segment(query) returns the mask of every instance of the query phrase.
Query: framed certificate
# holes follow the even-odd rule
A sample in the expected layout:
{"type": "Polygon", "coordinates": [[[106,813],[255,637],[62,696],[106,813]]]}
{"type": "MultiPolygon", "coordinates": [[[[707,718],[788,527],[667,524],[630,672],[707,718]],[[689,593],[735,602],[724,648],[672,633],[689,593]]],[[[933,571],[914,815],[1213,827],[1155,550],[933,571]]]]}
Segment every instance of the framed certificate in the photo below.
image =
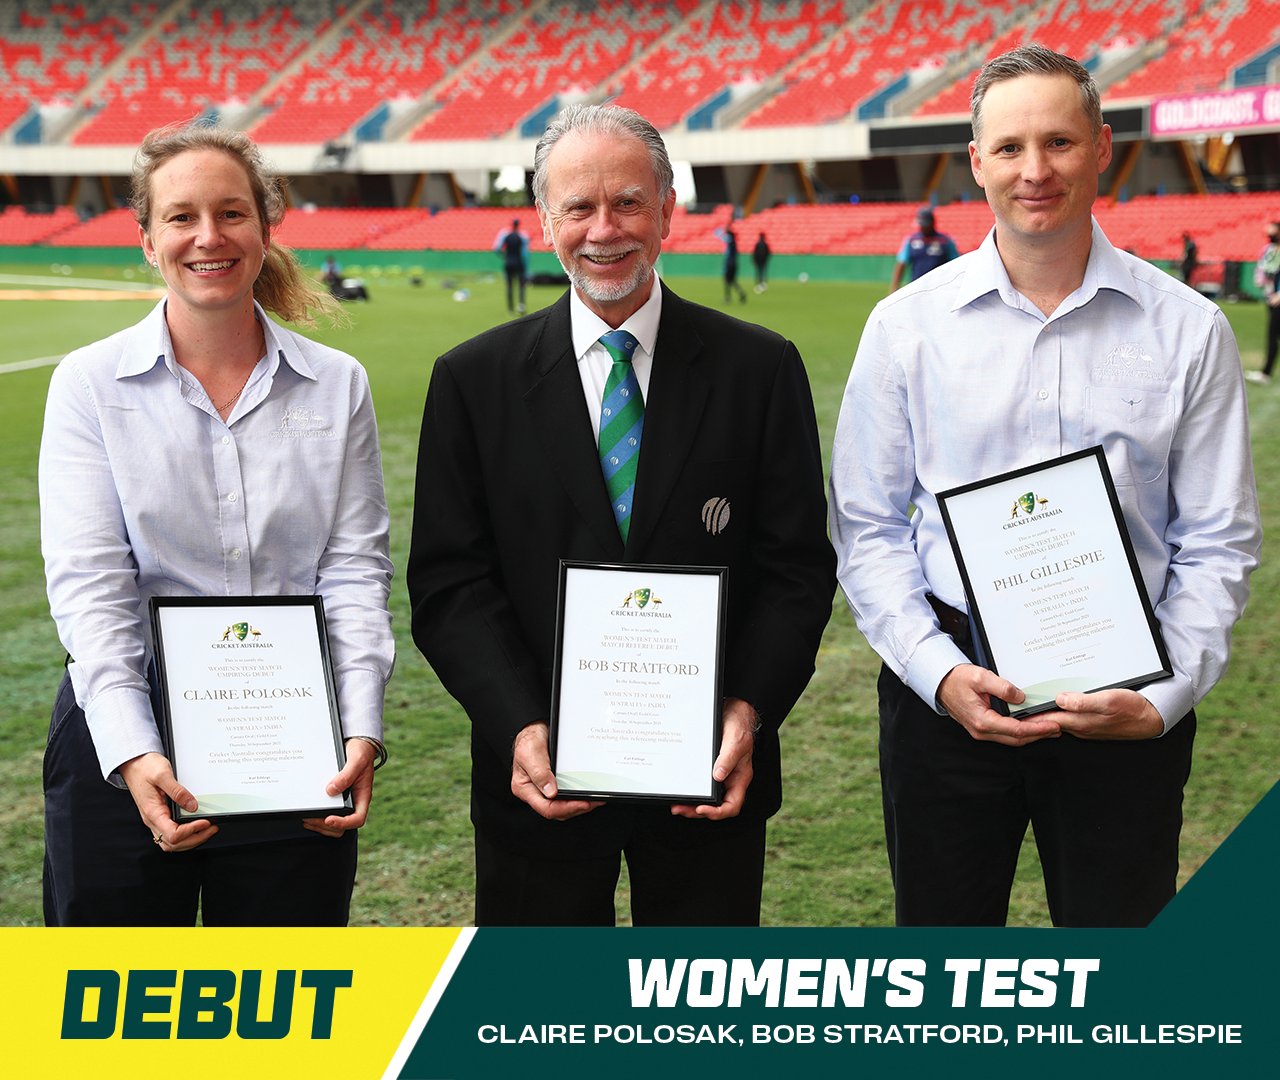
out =
{"type": "Polygon", "coordinates": [[[195,796],[200,806],[193,814],[173,805],[174,821],[266,815],[312,816],[350,813],[351,795],[327,796],[324,786],[346,763],[321,598],[312,596],[190,598],[154,597],[150,605],[159,693],[161,734],[176,776],[195,796]]]}
{"type": "Polygon", "coordinates": [[[723,787],[711,777],[720,742],[726,568],[604,564],[561,561],[550,728],[552,766],[561,798],[656,800],[668,803],[720,804],[723,787]]]}
{"type": "Polygon", "coordinates": [[[939,493],[937,498],[982,648],[991,668],[1024,691],[1027,701],[1010,713],[1017,718],[1053,709],[1058,692],[1138,687],[1173,673],[1144,585],[1102,447],[1096,446],[1026,468],[939,493]]]}

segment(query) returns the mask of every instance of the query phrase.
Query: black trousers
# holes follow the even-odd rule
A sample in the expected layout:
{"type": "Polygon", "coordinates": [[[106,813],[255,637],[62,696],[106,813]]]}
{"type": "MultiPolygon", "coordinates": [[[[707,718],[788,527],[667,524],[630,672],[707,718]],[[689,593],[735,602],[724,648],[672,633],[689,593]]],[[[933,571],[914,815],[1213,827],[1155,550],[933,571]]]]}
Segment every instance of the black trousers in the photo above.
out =
{"type": "Polygon", "coordinates": [[[955,719],[937,714],[885,667],[880,674],[880,761],[886,838],[896,897],[898,925],[1004,925],[1018,854],[1028,823],[1032,825],[1042,864],[1051,918],[1059,926],[1146,926],[1175,894],[1183,791],[1190,769],[1196,717],[1189,713],[1163,738],[1133,742],[1082,740],[1066,734],[1018,748],[974,740],[955,719]]]}
{"type": "Polygon", "coordinates": [[[1280,346],[1280,307],[1269,305],[1267,311],[1265,362],[1263,370],[1268,376],[1272,376],[1280,346]]]}
{"type": "Polygon", "coordinates": [[[621,851],[597,858],[556,860],[535,857],[503,847],[479,828],[476,832],[476,925],[615,926],[614,895],[625,853],[630,879],[632,923],[637,926],[759,926],[763,877],[766,823],[720,831],[714,823],[701,823],[716,833],[708,844],[677,848],[660,841],[639,820],[621,851]]]}
{"type": "Polygon", "coordinates": [[[506,289],[506,298],[509,311],[516,311],[515,293],[518,289],[518,303],[521,310],[524,308],[526,299],[526,273],[523,267],[504,266],[506,289]]]}
{"type": "Polygon", "coordinates": [[[76,704],[69,676],[64,676],[57,695],[44,760],[45,820],[44,917],[49,926],[189,926],[195,924],[198,908],[204,925],[322,926],[346,924],[355,877],[357,846],[355,830],[336,840],[308,832],[292,821],[252,833],[286,838],[240,842],[234,826],[225,827],[215,838],[193,851],[164,853],[154,842],[128,791],[103,780],[82,710],[76,704]]]}

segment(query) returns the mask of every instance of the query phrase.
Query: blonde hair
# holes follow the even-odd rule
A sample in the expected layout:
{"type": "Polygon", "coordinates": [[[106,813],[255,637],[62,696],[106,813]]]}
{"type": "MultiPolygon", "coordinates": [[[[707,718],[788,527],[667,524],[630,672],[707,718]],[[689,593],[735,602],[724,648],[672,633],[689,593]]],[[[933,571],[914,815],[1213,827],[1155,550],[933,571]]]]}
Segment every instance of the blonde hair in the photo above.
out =
{"type": "MultiPolygon", "coordinates": [[[[282,222],[286,206],[283,194],[284,180],[267,170],[258,147],[244,132],[209,124],[186,122],[160,127],[147,134],[135,155],[130,188],[130,204],[139,226],[150,235],[152,211],[151,181],[157,169],[187,151],[215,150],[233,157],[245,169],[256,208],[268,235],[282,222]]],[[[253,286],[254,298],[267,310],[284,320],[313,327],[320,315],[332,326],[349,322],[337,301],[316,281],[307,275],[292,250],[273,242],[267,246],[263,266],[253,286]]]]}

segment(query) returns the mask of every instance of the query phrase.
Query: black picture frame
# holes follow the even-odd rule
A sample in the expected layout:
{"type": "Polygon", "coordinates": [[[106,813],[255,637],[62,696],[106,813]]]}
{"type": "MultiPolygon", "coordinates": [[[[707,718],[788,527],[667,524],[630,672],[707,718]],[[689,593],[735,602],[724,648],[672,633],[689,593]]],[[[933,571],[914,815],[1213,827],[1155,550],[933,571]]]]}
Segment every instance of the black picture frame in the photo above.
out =
{"type": "MultiPolygon", "coordinates": [[[[1172,675],[1172,669],[1157,619],[1143,583],[1140,569],[1103,447],[1092,446],[1059,457],[939,492],[936,497],[951,548],[956,561],[983,660],[992,670],[1018,684],[1015,662],[1008,656],[997,655],[987,628],[988,613],[983,610],[984,600],[975,587],[965,549],[968,537],[959,536],[952,507],[967,495],[1014,481],[1025,481],[1029,489],[1034,478],[1086,459],[1095,461],[1105,498],[1105,507],[1124,555],[1128,571],[1127,578],[1132,587],[1130,595],[1112,599],[1117,604],[1128,602],[1138,606],[1159,665],[1155,670],[1135,672],[1123,678],[1105,680],[1089,687],[1086,693],[1116,688],[1136,688],[1172,675]]],[[[1050,701],[1007,709],[1009,716],[1021,718],[1056,709],[1056,705],[1050,701]]]]}
{"type": "Polygon", "coordinates": [[[550,749],[552,770],[559,774],[564,763],[561,752],[568,726],[590,721],[590,717],[569,717],[562,706],[567,678],[573,678],[566,670],[566,598],[571,578],[579,571],[591,571],[616,581],[601,602],[614,595],[630,597],[636,590],[636,583],[651,580],[659,575],[694,575],[715,579],[714,600],[714,671],[710,676],[711,693],[706,719],[710,733],[710,754],[706,762],[707,787],[703,790],[625,790],[605,784],[565,785],[557,781],[559,799],[603,800],[640,803],[719,805],[723,798],[723,784],[712,777],[712,769],[720,748],[722,714],[728,568],[724,567],[657,564],[638,564],[561,560],[559,573],[552,694],[550,713],[550,749]]]}
{"type": "MultiPolygon", "coordinates": [[[[149,604],[157,682],[157,721],[166,752],[178,781],[183,782],[185,753],[175,716],[170,650],[191,647],[191,643],[175,640],[176,634],[166,634],[166,613],[181,609],[227,609],[248,617],[238,621],[253,626],[256,613],[287,607],[309,609],[314,617],[303,625],[314,627],[315,647],[322,674],[323,697],[316,699],[316,707],[308,712],[307,721],[317,729],[307,735],[325,747],[332,745],[332,761],[321,751],[325,770],[331,768],[320,781],[321,785],[345,767],[346,757],[322,597],[313,595],[263,596],[238,595],[234,596],[151,597],[149,604]]],[[[291,799],[290,805],[241,809],[201,807],[191,813],[171,801],[173,820],[282,819],[348,815],[354,811],[351,790],[343,792],[337,805],[323,805],[291,799]]],[[[233,634],[234,623],[223,634],[233,634]]]]}

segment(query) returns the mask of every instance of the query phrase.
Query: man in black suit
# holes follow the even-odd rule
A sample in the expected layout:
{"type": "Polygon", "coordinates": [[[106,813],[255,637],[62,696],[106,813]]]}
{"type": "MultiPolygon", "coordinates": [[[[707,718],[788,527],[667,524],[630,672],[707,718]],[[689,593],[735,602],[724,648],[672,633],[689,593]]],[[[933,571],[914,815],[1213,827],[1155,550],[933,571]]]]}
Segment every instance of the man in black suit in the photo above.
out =
{"type": "Polygon", "coordinates": [[[572,280],[572,288],[552,307],[485,333],[442,356],[435,365],[424,411],[408,579],[415,642],[472,720],[472,819],[476,829],[477,924],[612,925],[621,853],[627,855],[635,924],[758,924],[766,822],[782,802],[778,729],[809,680],[834,591],[834,559],[826,534],[821,460],[808,378],[794,346],[776,334],[682,300],[659,282],[653,269],[676,204],[670,164],[659,133],[636,113],[615,107],[573,106],[553,121],[535,151],[534,192],[545,235],[572,280]],[[729,567],[721,747],[712,774],[725,785],[722,805],[656,806],[557,799],[547,742],[560,559],[729,567]],[[635,425],[601,463],[615,407],[642,398],[635,425]]]}

